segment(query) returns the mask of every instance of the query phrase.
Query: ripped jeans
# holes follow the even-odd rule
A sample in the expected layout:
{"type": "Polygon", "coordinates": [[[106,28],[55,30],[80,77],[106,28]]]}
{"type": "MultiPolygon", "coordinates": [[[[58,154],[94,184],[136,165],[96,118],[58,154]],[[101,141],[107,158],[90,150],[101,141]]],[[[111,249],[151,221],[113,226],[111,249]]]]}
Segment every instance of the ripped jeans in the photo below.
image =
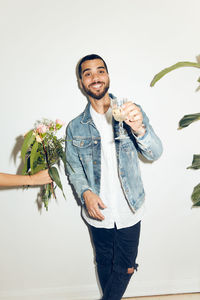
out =
{"type": "Polygon", "coordinates": [[[136,271],[138,266],[136,263],[136,259],[138,251],[139,238],[140,234],[140,221],[138,223],[130,227],[119,229],[115,228],[109,229],[101,228],[97,228],[90,225],[89,226],[96,253],[96,257],[97,269],[99,280],[103,294],[102,300],[120,300],[122,297],[128,285],[130,279],[135,269],[136,271]],[[132,269],[132,272],[128,272],[128,269],[132,269]]]}

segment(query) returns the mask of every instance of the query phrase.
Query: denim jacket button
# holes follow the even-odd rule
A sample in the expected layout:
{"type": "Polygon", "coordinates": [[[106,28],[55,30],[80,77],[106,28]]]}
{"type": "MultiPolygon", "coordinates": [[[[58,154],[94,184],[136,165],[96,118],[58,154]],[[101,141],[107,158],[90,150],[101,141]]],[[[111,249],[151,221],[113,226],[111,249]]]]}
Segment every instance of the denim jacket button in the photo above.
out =
{"type": "Polygon", "coordinates": [[[83,140],[80,144],[80,146],[83,146],[84,144],[83,140]]]}
{"type": "Polygon", "coordinates": [[[99,142],[96,140],[95,139],[94,144],[97,144],[99,142]]]}
{"type": "Polygon", "coordinates": [[[96,161],[92,162],[95,164],[96,164],[96,161]]]}

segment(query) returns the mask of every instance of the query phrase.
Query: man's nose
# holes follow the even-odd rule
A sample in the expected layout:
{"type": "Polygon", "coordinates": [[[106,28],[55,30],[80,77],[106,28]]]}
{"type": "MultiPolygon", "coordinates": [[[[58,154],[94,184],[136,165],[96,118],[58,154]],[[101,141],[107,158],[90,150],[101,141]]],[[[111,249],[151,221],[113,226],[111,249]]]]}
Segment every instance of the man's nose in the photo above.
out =
{"type": "Polygon", "coordinates": [[[94,80],[92,81],[96,81],[95,82],[99,80],[99,76],[98,73],[94,73],[92,79],[94,80]]]}

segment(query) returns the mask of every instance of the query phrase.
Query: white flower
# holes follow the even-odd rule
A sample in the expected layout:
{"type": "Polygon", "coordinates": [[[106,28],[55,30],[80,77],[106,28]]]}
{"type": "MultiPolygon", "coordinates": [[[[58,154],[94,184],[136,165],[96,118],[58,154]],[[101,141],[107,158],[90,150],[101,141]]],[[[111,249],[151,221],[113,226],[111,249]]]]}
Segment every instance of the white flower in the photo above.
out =
{"type": "Polygon", "coordinates": [[[42,143],[42,139],[38,134],[36,137],[36,141],[39,143],[42,143]]]}

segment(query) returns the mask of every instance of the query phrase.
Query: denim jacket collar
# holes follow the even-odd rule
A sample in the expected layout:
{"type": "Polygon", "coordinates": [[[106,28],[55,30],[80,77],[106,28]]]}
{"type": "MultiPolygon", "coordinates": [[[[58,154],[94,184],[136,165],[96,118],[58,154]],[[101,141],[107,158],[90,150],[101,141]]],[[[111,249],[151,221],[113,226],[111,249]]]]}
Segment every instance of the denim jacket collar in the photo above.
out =
{"type": "MultiPolygon", "coordinates": [[[[81,122],[82,124],[86,124],[90,123],[94,125],[90,112],[90,108],[91,104],[89,101],[83,113],[83,116],[81,122]]],[[[113,99],[114,98],[116,97],[112,94],[110,93],[109,92],[109,97],[113,99]]]]}
{"type": "Polygon", "coordinates": [[[91,105],[92,104],[88,103],[83,113],[83,116],[81,122],[83,124],[93,123],[93,122],[90,112],[90,107],[91,105]]]}

